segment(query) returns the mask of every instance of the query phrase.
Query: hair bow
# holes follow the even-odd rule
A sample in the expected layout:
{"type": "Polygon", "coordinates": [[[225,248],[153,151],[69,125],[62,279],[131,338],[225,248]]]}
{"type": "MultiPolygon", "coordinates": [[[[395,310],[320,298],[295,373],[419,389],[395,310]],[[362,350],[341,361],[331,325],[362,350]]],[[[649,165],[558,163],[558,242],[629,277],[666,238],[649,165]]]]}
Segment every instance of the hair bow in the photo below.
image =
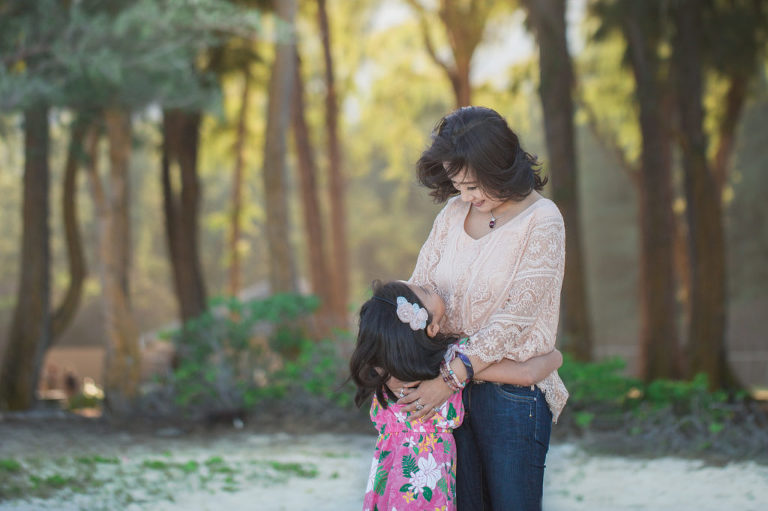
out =
{"type": "Polygon", "coordinates": [[[416,303],[410,304],[405,297],[399,296],[397,299],[397,317],[403,322],[409,324],[411,329],[415,331],[425,328],[428,317],[428,313],[426,309],[421,307],[416,303]]]}

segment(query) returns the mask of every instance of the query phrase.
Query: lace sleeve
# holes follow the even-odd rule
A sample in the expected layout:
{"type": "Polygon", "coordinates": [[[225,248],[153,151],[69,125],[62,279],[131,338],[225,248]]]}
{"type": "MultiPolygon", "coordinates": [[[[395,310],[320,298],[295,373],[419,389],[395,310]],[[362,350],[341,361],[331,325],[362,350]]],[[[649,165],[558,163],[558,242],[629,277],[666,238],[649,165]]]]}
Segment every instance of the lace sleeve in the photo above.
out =
{"type": "Polygon", "coordinates": [[[487,362],[497,362],[506,357],[518,361],[524,361],[533,356],[546,353],[554,348],[558,324],[560,300],[565,258],[565,247],[564,226],[561,218],[552,218],[533,226],[527,237],[515,269],[511,272],[507,296],[500,309],[492,314],[488,323],[472,335],[464,351],[470,355],[475,355],[487,362]]]}
{"type": "Polygon", "coordinates": [[[422,246],[417,259],[416,265],[408,282],[419,285],[434,284],[429,277],[434,274],[434,269],[440,261],[440,254],[445,243],[447,228],[447,211],[451,204],[450,201],[438,214],[434,220],[432,228],[428,237],[422,246]]]}

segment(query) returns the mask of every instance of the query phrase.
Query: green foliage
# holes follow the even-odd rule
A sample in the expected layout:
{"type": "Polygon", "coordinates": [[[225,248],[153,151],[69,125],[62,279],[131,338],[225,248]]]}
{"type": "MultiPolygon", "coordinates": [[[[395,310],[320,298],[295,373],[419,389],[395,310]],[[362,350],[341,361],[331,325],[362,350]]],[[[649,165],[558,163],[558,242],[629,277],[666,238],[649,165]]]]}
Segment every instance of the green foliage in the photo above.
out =
{"type": "Polygon", "coordinates": [[[201,51],[232,35],[252,36],[260,30],[260,13],[223,0],[184,0],[180,1],[144,0],[133,2],[60,2],[45,0],[33,2],[14,2],[0,18],[0,53],[6,57],[0,63],[0,108],[15,109],[40,101],[56,105],[85,105],[96,108],[116,104],[131,107],[141,107],[153,102],[179,107],[199,106],[210,98],[212,82],[200,76],[195,61],[201,51]]]}
{"type": "Polygon", "coordinates": [[[278,352],[288,353],[295,346],[302,346],[304,336],[301,320],[318,307],[317,297],[292,294],[277,294],[265,299],[243,302],[235,298],[218,298],[211,301],[209,311],[185,324],[182,329],[170,334],[176,348],[178,364],[167,383],[172,387],[176,405],[193,415],[220,410],[242,410],[250,407],[267,394],[253,377],[257,372],[267,377],[277,370],[270,366],[280,363],[265,348],[270,346],[278,352]]]}
{"type": "Polygon", "coordinates": [[[574,421],[582,429],[589,428],[598,418],[628,412],[631,419],[645,420],[661,413],[670,413],[677,417],[696,415],[711,424],[710,430],[715,433],[723,428],[719,425],[727,418],[728,414],[718,406],[728,402],[728,395],[722,391],[709,392],[706,374],[699,374],[690,381],[677,381],[660,379],[645,383],[635,378],[628,377],[621,374],[625,367],[625,362],[617,357],[598,362],[586,363],[577,362],[566,354],[563,366],[559,372],[570,394],[568,407],[574,410],[574,421]]]}
{"type": "Polygon", "coordinates": [[[630,389],[641,387],[641,382],[637,379],[625,377],[621,374],[625,367],[625,362],[619,358],[610,358],[596,363],[584,363],[578,362],[565,353],[563,366],[559,369],[559,373],[570,393],[569,404],[610,404],[621,406],[628,402],[630,389]]]}
{"type": "Polygon", "coordinates": [[[268,463],[270,467],[279,472],[285,473],[290,475],[294,475],[305,478],[314,478],[318,476],[319,472],[314,465],[305,466],[299,463],[272,461],[268,463]]]}
{"type": "Polygon", "coordinates": [[[287,392],[294,392],[298,391],[321,397],[339,407],[349,407],[353,401],[354,389],[352,385],[344,382],[348,370],[347,361],[339,356],[337,345],[329,340],[314,342],[304,339],[301,344],[297,358],[293,361],[287,361],[283,370],[274,375],[274,383],[272,389],[276,391],[278,395],[283,395],[287,392]]]}
{"type": "Polygon", "coordinates": [[[71,410],[76,410],[86,408],[101,408],[103,401],[103,397],[95,396],[81,392],[74,395],[68,400],[67,407],[71,410]]]}
{"type": "Polygon", "coordinates": [[[0,459],[0,472],[17,472],[21,470],[21,464],[17,461],[13,459],[0,459]]]}

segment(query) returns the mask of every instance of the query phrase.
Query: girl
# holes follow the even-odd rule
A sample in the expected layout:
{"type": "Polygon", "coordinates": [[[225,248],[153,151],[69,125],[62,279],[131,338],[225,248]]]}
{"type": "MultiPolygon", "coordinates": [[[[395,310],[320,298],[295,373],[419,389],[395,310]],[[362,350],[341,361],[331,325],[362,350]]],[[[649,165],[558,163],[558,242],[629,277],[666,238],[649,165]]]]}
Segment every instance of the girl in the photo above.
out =
{"type": "MultiPolygon", "coordinates": [[[[385,284],[374,283],[373,297],[362,306],[356,347],[350,362],[351,377],[357,385],[356,403],[359,407],[373,394],[370,417],[379,433],[364,500],[364,510],[425,509],[455,510],[456,451],[451,432],[462,423],[464,412],[460,392],[455,392],[445,403],[432,409],[433,415],[430,420],[409,422],[409,417],[396,402],[406,389],[417,386],[419,381],[442,376],[448,384],[457,390],[467,383],[458,379],[448,365],[455,357],[469,364],[469,360],[461,354],[459,339],[439,334],[439,324],[445,312],[445,306],[439,295],[418,286],[398,281],[385,284]]],[[[531,386],[562,364],[562,355],[556,350],[549,354],[533,358],[525,363],[506,361],[491,365],[476,376],[490,381],[531,386]]],[[[465,370],[471,374],[471,364],[465,370]]]]}

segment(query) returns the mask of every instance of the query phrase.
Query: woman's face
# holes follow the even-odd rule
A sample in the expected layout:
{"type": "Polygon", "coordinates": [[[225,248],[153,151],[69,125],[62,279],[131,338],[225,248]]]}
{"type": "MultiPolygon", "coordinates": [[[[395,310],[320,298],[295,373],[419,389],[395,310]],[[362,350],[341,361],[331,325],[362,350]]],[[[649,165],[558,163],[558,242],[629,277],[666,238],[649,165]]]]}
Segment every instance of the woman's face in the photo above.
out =
{"type": "Polygon", "coordinates": [[[406,283],[422,302],[427,310],[432,316],[432,323],[439,324],[445,314],[445,304],[442,298],[438,294],[431,291],[424,287],[409,283],[406,283]]]}
{"type": "Polygon", "coordinates": [[[454,188],[460,192],[460,196],[462,201],[470,203],[478,212],[489,213],[506,201],[488,196],[480,187],[471,171],[469,171],[465,168],[458,172],[451,180],[454,188]]]}

